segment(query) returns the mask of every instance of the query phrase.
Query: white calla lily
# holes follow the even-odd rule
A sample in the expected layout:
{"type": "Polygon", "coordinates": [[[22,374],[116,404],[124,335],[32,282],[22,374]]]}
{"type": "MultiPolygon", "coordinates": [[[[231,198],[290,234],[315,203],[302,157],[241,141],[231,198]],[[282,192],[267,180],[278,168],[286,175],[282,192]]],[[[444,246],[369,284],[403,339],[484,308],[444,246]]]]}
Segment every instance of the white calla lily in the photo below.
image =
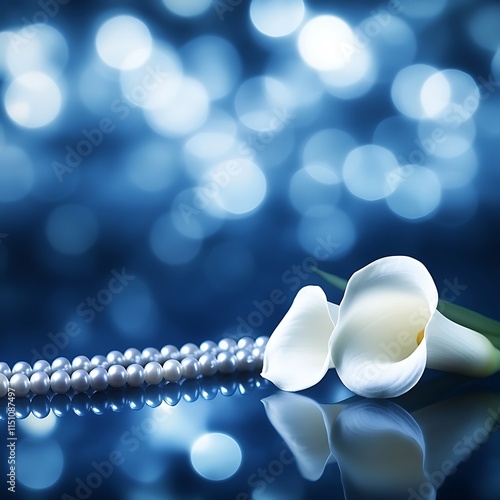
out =
{"type": "Polygon", "coordinates": [[[396,397],[408,391],[417,383],[426,367],[473,376],[488,376],[500,369],[500,352],[483,335],[451,321],[437,311],[438,293],[432,277],[422,263],[410,257],[394,256],[380,259],[357,271],[349,280],[339,309],[328,301],[319,287],[308,286],[300,290],[291,308],[271,337],[265,352],[263,376],[283,390],[296,391],[310,387],[321,380],[329,368],[335,367],[341,380],[351,391],[366,397],[396,397]],[[324,346],[327,338],[328,349],[324,346]]]}

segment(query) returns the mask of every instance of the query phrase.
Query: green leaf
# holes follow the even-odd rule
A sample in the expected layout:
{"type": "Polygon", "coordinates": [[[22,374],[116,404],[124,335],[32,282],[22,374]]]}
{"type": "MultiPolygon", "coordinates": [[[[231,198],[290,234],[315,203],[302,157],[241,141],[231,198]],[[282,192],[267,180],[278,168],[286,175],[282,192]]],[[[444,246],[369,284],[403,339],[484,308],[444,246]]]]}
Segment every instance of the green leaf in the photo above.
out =
{"type": "Polygon", "coordinates": [[[347,284],[347,280],[332,274],[323,271],[311,265],[311,270],[323,278],[329,283],[341,291],[345,291],[346,286],[347,284]]]}
{"type": "MultiPolygon", "coordinates": [[[[500,322],[487,317],[481,314],[466,308],[444,300],[439,300],[437,309],[447,318],[461,325],[476,331],[484,335],[495,347],[500,348],[500,322]]],[[[323,271],[315,267],[311,267],[311,270],[320,276],[340,291],[345,291],[347,280],[335,275],[323,271]]]]}
{"type": "Polygon", "coordinates": [[[500,342],[500,322],[487,317],[479,313],[453,303],[442,300],[439,300],[438,309],[442,314],[451,320],[462,325],[479,332],[491,339],[490,337],[497,337],[500,342]]]}

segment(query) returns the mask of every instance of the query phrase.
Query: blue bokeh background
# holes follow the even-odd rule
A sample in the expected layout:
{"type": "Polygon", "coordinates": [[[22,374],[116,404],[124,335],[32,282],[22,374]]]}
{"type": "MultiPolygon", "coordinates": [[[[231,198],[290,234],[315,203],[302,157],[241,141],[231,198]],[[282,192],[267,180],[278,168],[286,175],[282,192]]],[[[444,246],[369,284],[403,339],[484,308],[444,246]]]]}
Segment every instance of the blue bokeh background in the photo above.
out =
{"type": "MultiPolygon", "coordinates": [[[[370,2],[252,1],[60,2],[53,1],[4,3],[0,23],[0,320],[3,359],[10,363],[42,357],[106,354],[109,350],[183,343],[233,336],[271,334],[301,285],[322,282],[307,269],[310,263],[345,277],[371,261],[386,255],[405,254],[419,258],[429,268],[443,297],[498,318],[499,189],[500,85],[500,8],[496,2],[464,0],[370,2]]],[[[329,299],[339,302],[341,295],[328,288],[329,299]]]]}

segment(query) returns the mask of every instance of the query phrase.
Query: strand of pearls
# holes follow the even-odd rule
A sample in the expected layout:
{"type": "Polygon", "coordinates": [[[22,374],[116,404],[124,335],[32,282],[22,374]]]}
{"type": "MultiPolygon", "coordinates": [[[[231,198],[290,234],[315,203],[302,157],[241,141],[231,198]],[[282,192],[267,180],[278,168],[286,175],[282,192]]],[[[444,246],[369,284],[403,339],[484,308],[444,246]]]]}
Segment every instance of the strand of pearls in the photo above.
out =
{"type": "Polygon", "coordinates": [[[195,379],[201,376],[209,377],[218,373],[230,374],[236,371],[248,372],[262,368],[263,356],[268,337],[249,338],[245,336],[237,341],[231,338],[222,339],[218,344],[212,341],[205,341],[199,346],[189,342],[179,349],[172,345],[165,345],[161,350],[151,347],[146,348],[142,352],[135,348],[129,348],[123,354],[119,351],[111,351],[107,356],[97,355],[90,359],[85,356],[76,356],[71,363],[67,358],[61,357],[57,358],[51,363],[45,360],[38,360],[32,367],[26,362],[22,361],[15,363],[12,369],[4,362],[0,362],[0,397],[4,397],[10,390],[14,391],[16,397],[23,397],[31,392],[37,395],[43,395],[51,391],[57,394],[63,394],[72,390],[80,394],[89,390],[104,391],[109,387],[118,388],[128,385],[132,387],[140,387],[144,384],[157,385],[163,381],[176,382],[182,379],[195,379]]]}
{"type": "MultiPolygon", "coordinates": [[[[240,373],[235,376],[229,377],[217,377],[201,378],[194,380],[185,379],[180,383],[164,383],[142,387],[133,387],[127,386],[123,388],[89,393],[72,393],[44,395],[33,395],[17,398],[15,409],[16,418],[23,419],[32,414],[37,418],[42,419],[48,416],[50,412],[59,418],[73,413],[78,416],[83,416],[89,413],[102,415],[108,412],[122,412],[128,410],[140,410],[146,405],[153,408],[158,407],[164,402],[173,407],[182,401],[189,403],[194,402],[201,398],[205,400],[212,400],[219,394],[225,397],[236,395],[247,395],[254,391],[267,389],[271,384],[266,380],[249,373],[240,373]]],[[[0,403],[0,420],[5,420],[7,413],[7,402],[4,398],[0,403]]]]}

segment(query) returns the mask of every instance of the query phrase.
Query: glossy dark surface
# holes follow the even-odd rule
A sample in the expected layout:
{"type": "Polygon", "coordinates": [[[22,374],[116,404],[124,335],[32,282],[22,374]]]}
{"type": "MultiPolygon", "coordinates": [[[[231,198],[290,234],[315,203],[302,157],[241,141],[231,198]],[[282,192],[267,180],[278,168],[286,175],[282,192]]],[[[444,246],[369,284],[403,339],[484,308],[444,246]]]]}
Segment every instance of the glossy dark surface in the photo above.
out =
{"type": "Polygon", "coordinates": [[[431,372],[409,394],[395,400],[370,400],[350,396],[332,372],[316,387],[298,394],[283,393],[259,377],[243,376],[194,381],[163,386],[76,396],[71,403],[67,397],[25,399],[17,401],[17,413],[24,417],[30,408],[32,415],[17,420],[16,498],[30,499],[117,498],[128,500],[187,499],[381,499],[457,498],[494,499],[498,497],[498,463],[500,394],[497,390],[499,377],[474,382],[431,372]]]}

